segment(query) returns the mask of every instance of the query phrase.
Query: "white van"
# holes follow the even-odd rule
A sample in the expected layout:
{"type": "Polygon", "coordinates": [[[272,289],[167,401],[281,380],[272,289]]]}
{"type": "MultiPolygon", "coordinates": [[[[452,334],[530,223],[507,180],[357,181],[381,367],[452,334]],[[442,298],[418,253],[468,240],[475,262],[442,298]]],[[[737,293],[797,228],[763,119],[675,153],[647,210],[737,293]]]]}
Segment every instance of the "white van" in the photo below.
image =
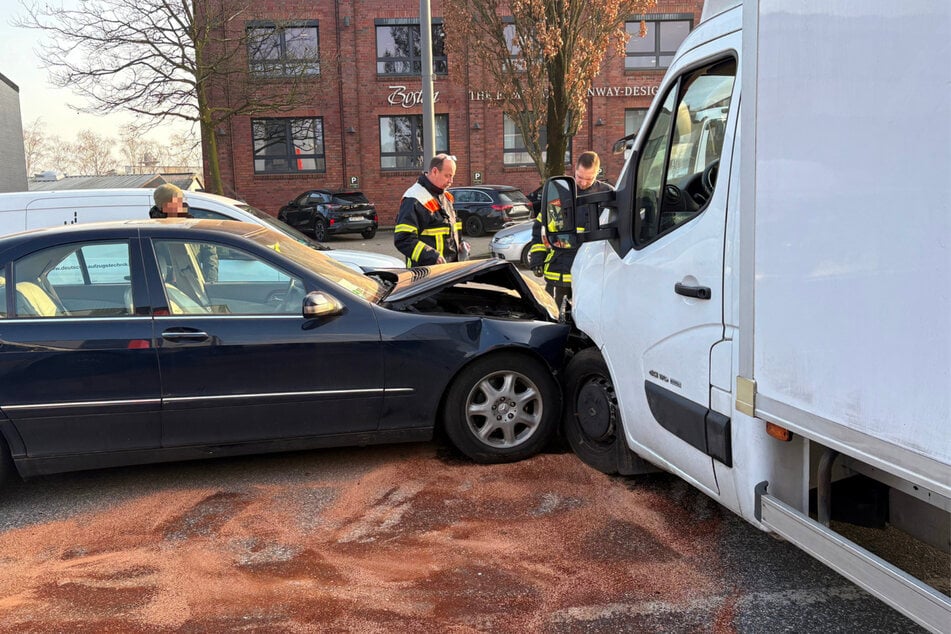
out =
{"type": "MultiPolygon", "coordinates": [[[[59,190],[0,193],[0,236],[31,229],[88,222],[148,218],[149,209],[153,206],[153,188],[129,188],[119,189],[59,190]]],[[[240,201],[209,193],[188,191],[185,196],[191,214],[197,218],[228,219],[265,226],[292,236],[299,241],[322,251],[338,261],[360,271],[387,268],[405,268],[405,262],[397,257],[353,250],[333,249],[315,241],[264,212],[240,201]]]]}
{"type": "Polygon", "coordinates": [[[951,113],[951,4],[948,0],[832,2],[824,0],[705,0],[702,21],[684,40],[665,75],[613,192],[585,196],[584,205],[600,201],[606,210],[577,233],[575,184],[571,177],[553,177],[544,188],[541,209],[554,244],[580,244],[572,269],[574,352],[566,368],[564,435],[578,456],[602,472],[633,474],[653,466],[672,472],[760,528],[791,542],[931,631],[951,633],[951,597],[947,592],[951,535],[951,113]]]}

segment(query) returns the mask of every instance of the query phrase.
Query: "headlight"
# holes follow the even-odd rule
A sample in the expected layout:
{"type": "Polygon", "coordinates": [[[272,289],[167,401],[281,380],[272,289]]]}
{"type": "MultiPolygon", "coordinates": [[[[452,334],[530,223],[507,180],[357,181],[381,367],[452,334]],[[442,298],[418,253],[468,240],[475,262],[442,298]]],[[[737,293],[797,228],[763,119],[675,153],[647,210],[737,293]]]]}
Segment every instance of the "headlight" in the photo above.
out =
{"type": "Polygon", "coordinates": [[[500,237],[496,237],[493,239],[493,243],[499,245],[507,245],[512,243],[515,236],[511,235],[500,237]]]}

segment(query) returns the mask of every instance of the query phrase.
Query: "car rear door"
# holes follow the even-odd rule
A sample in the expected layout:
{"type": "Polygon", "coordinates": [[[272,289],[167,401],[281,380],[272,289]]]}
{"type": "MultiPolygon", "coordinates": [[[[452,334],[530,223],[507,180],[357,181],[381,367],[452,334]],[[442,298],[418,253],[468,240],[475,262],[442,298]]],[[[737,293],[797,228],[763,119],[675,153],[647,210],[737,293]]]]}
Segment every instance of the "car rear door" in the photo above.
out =
{"type": "MultiPolygon", "coordinates": [[[[163,390],[163,445],[168,446],[222,444],[374,432],[378,427],[385,390],[379,329],[369,305],[349,297],[337,287],[333,291],[346,306],[344,314],[324,319],[304,319],[300,311],[305,292],[317,288],[322,279],[288,269],[276,253],[272,258],[219,241],[186,242],[184,238],[155,238],[151,241],[155,253],[199,253],[202,243],[217,249],[220,276],[214,285],[198,281],[205,292],[193,301],[177,300],[175,294],[191,286],[180,279],[155,284],[154,303],[163,390]]],[[[175,267],[179,276],[194,274],[187,263],[175,267]]]]}
{"type": "Polygon", "coordinates": [[[93,453],[151,449],[161,446],[160,387],[157,353],[153,345],[152,319],[146,311],[135,311],[136,299],[147,297],[140,244],[133,230],[104,235],[99,239],[61,235],[54,240],[43,237],[3,257],[3,312],[0,323],[0,407],[15,427],[26,456],[39,459],[93,453]]]}

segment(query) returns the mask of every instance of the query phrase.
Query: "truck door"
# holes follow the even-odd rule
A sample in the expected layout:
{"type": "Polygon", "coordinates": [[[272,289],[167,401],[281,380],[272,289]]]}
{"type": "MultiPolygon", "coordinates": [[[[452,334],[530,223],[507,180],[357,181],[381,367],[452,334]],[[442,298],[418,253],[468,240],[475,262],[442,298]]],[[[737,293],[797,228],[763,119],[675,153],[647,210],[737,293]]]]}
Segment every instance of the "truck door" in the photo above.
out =
{"type": "Polygon", "coordinates": [[[606,257],[602,313],[603,356],[610,366],[629,444],[637,453],[658,462],[715,496],[718,492],[713,465],[714,457],[730,465],[729,418],[710,410],[710,357],[712,347],[724,338],[723,313],[723,258],[730,167],[738,98],[733,97],[737,65],[733,56],[684,71],[670,86],[644,133],[632,169],[626,170],[627,184],[619,183],[620,210],[627,220],[619,223],[623,257],[606,257]],[[724,174],[718,186],[717,172],[724,174]]]}

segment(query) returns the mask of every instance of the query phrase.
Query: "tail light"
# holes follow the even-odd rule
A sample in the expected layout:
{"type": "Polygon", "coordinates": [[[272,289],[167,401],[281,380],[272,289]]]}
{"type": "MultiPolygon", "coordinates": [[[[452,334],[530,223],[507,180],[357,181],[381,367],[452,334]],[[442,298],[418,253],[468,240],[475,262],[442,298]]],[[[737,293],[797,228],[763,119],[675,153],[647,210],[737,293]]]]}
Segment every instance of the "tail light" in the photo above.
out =
{"type": "Polygon", "coordinates": [[[502,212],[503,221],[509,221],[509,211],[514,207],[511,204],[505,205],[494,204],[490,206],[494,210],[502,212]]]}
{"type": "Polygon", "coordinates": [[[329,220],[329,224],[330,226],[334,225],[336,221],[334,218],[330,218],[329,220]]]}

